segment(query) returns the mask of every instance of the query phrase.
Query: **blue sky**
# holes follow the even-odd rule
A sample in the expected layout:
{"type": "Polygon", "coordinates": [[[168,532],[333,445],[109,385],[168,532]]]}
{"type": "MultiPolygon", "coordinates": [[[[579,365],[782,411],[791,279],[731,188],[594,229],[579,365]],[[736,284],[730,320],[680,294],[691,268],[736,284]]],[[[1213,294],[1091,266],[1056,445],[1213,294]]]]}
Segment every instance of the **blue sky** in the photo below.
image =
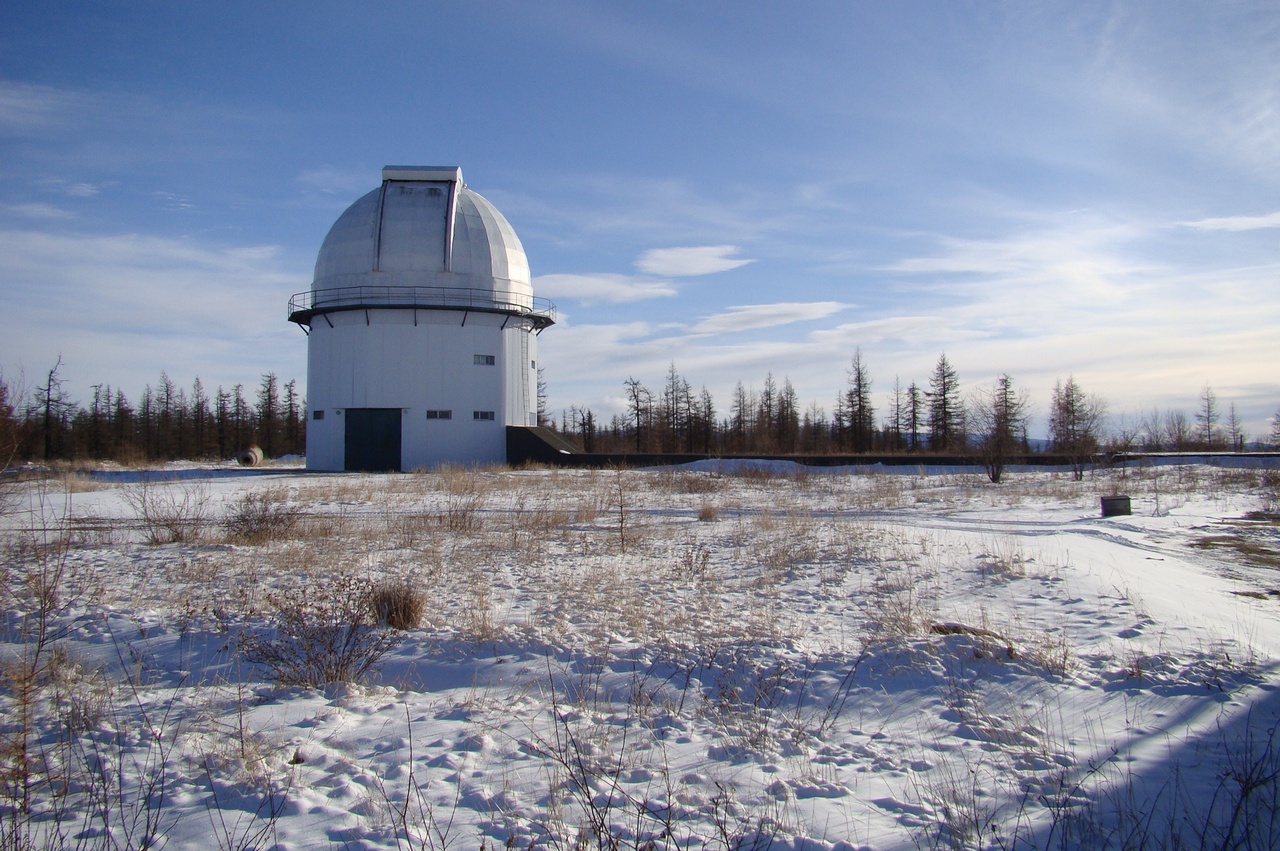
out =
{"type": "Polygon", "coordinates": [[[0,10],[0,368],[32,385],[62,354],[68,391],[83,401],[94,383],[118,385],[134,400],[164,370],[179,384],[254,385],[266,370],[305,381],[305,336],[285,319],[288,296],[309,287],[316,251],[335,217],[378,182],[383,164],[461,165],[467,184],[499,206],[525,243],[538,294],[555,300],[561,320],[539,340],[552,409],[588,405],[604,418],[623,408],[623,381],[631,375],[657,388],[672,361],[695,388],[708,387],[723,415],[736,381],[758,389],[769,372],[829,412],[860,346],[883,412],[895,378],[924,385],[944,352],[968,389],[988,385],[1004,371],[1028,391],[1041,419],[1054,381],[1071,375],[1130,420],[1155,406],[1193,411],[1206,383],[1257,435],[1280,406],[1280,10],[1275,3],[906,3],[614,2],[462,3],[8,2],[0,10]]]}

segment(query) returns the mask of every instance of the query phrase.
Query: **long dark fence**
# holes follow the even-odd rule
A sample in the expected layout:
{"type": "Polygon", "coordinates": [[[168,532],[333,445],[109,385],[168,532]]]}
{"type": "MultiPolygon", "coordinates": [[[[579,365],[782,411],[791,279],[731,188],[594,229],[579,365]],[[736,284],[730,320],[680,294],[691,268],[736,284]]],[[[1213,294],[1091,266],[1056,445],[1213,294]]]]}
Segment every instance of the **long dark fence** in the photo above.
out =
{"type": "MultiPolygon", "coordinates": [[[[565,467],[588,468],[674,466],[710,459],[750,461],[785,461],[808,467],[880,466],[983,467],[984,460],[976,454],[901,453],[883,454],[718,454],[646,452],[592,453],[584,452],[558,432],[548,428],[511,426],[507,430],[508,462],[513,465],[532,463],[565,467]]],[[[1163,452],[1099,453],[1086,460],[1089,467],[1134,466],[1150,463],[1175,463],[1179,459],[1200,463],[1231,460],[1237,463],[1242,459],[1256,459],[1256,466],[1280,466],[1280,452],[1257,451],[1253,452],[1163,452]]],[[[1044,468],[1067,467],[1080,463],[1081,459],[1054,453],[1036,453],[1011,456],[1004,461],[1006,467],[1030,466],[1044,468]]]]}

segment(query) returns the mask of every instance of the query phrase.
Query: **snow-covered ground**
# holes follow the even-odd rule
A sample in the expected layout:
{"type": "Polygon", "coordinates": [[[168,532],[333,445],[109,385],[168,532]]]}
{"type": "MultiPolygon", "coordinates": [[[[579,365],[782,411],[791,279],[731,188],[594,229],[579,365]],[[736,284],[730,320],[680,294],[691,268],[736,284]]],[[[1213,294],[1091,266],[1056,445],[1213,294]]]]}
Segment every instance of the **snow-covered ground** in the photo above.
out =
{"type": "Polygon", "coordinates": [[[1274,472],[1186,464],[1100,472],[1074,483],[1068,473],[1013,472],[999,486],[972,472],[746,469],[457,471],[403,475],[331,475],[176,466],[163,471],[57,475],[10,485],[4,516],[4,723],[0,746],[4,842],[25,835],[39,847],[289,848],[680,848],[1151,847],[1276,847],[1280,842],[1280,743],[1273,739],[1280,711],[1280,479],[1274,472]],[[298,666],[340,658],[355,668],[384,652],[358,682],[297,686],[298,666]],[[371,626],[369,597],[423,605],[419,626],[401,631],[371,626]],[[1129,494],[1133,515],[1101,518],[1100,496],[1129,494]]]}

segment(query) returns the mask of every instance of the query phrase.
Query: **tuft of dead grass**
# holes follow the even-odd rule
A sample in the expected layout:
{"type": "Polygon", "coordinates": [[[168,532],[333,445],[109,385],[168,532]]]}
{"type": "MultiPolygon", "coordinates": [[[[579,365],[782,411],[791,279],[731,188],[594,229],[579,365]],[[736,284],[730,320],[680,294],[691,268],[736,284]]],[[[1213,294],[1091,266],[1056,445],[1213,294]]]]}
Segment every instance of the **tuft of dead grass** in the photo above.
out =
{"type": "Polygon", "coordinates": [[[422,622],[427,607],[427,598],[424,592],[404,579],[382,582],[373,589],[371,601],[379,623],[398,630],[409,630],[417,628],[422,622]]]}

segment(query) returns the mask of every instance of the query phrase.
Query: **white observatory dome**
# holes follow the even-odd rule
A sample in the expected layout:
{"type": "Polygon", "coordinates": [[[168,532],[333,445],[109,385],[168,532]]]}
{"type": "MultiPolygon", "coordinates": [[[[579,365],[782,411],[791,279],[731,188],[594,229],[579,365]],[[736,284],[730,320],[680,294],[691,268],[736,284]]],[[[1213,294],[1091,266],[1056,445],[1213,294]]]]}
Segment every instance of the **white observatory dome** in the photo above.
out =
{"type": "Polygon", "coordinates": [[[316,262],[312,293],[316,305],[333,306],[352,300],[356,287],[431,288],[417,291],[413,299],[417,304],[449,304],[490,300],[500,309],[533,309],[530,269],[524,250],[512,226],[491,203],[463,183],[460,167],[387,167],[383,171],[383,185],[354,202],[334,223],[323,243],[316,262]]]}
{"type": "Polygon", "coordinates": [[[554,304],[534,296],[526,254],[511,225],[491,203],[465,186],[459,167],[384,167],[380,187],[358,199],[334,223],[319,249],[312,288],[291,298],[288,317],[308,333],[308,382],[307,469],[332,470],[410,470],[448,464],[502,463],[508,455],[508,430],[537,426],[537,335],[556,321],[554,304]]]}

